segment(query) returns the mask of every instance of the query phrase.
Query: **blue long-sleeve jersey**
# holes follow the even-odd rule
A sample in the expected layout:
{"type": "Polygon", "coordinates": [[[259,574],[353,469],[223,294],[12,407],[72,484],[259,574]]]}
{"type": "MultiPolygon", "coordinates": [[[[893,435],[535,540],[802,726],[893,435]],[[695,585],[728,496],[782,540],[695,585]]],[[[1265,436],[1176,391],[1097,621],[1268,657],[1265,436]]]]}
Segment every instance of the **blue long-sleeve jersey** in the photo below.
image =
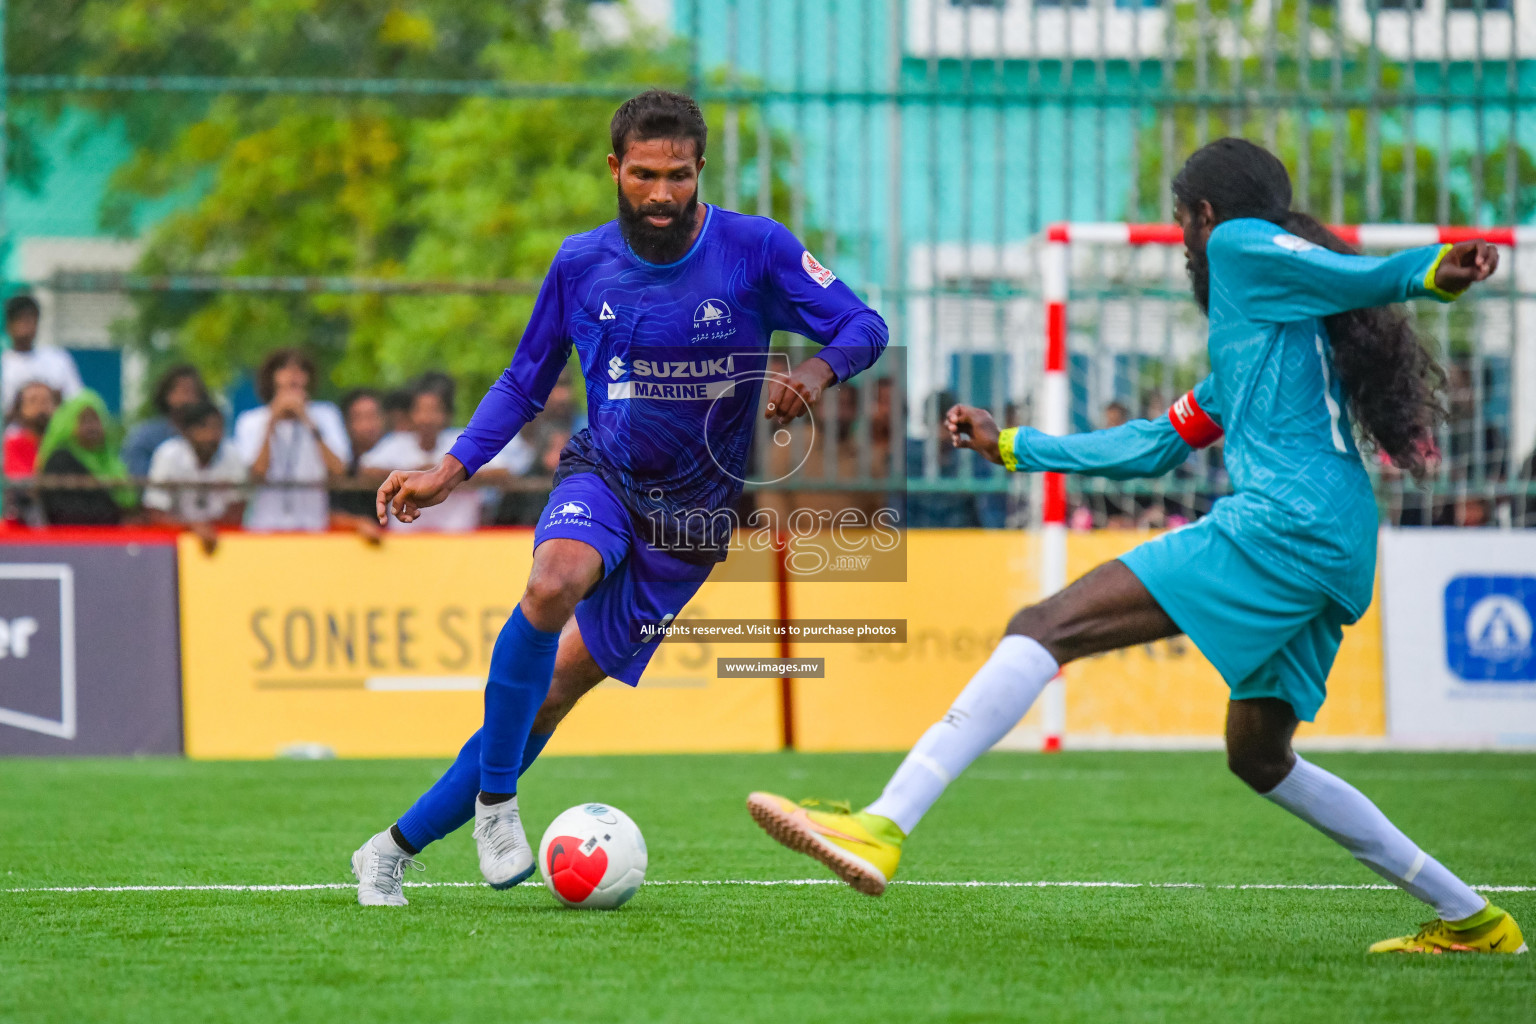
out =
{"type": "Polygon", "coordinates": [[[1324,318],[1335,313],[1426,297],[1448,302],[1457,297],[1434,286],[1434,273],[1448,245],[1406,250],[1388,258],[1342,255],[1325,250],[1260,219],[1238,219],[1220,224],[1210,235],[1209,375],[1163,417],[1066,437],[1051,437],[1027,428],[1006,431],[999,442],[1008,468],[1083,473],[1119,479],[1160,475],[1179,465],[1193,450],[1225,434],[1224,460],[1236,493],[1215,503],[1211,519],[1248,552],[1306,576],[1357,618],[1369,606],[1374,582],[1377,515],[1371,488],[1356,445],[1324,318]]]}
{"type": "Polygon", "coordinates": [[[589,427],[575,436],[562,454],[560,474],[598,472],[630,510],[637,523],[683,530],[687,547],[720,549],[703,537],[714,513],[732,505],[742,490],[762,382],[788,374],[788,364],[767,351],[774,330],[800,334],[824,345],[819,354],[842,382],[873,364],[888,342],[886,323],[806,250],[790,231],[773,220],[702,206],[704,222],[690,250],[674,264],[658,265],[641,260],[627,245],[616,221],[565,240],[546,276],[527,328],[507,370],[489,391],[450,452],[472,475],[540,411],[575,346],[586,383],[589,427]]]}

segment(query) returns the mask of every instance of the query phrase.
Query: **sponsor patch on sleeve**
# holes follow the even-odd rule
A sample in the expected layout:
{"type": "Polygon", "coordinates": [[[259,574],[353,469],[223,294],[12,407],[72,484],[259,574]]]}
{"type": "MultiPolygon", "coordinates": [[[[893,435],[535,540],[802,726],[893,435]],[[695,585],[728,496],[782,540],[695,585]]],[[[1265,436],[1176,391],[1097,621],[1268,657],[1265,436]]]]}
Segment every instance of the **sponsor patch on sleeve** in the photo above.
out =
{"type": "Polygon", "coordinates": [[[809,251],[803,251],[801,258],[801,264],[806,273],[822,288],[828,287],[836,278],[834,273],[820,264],[809,251]]]}
{"type": "Polygon", "coordinates": [[[1192,390],[1181,397],[1170,407],[1168,415],[1175,430],[1183,440],[1193,448],[1200,449],[1210,445],[1222,437],[1223,430],[1198,404],[1192,390]]]}
{"type": "Polygon", "coordinates": [[[1273,241],[1278,247],[1294,252],[1299,253],[1317,249],[1317,245],[1299,237],[1288,233],[1281,233],[1274,236],[1273,241]]]}

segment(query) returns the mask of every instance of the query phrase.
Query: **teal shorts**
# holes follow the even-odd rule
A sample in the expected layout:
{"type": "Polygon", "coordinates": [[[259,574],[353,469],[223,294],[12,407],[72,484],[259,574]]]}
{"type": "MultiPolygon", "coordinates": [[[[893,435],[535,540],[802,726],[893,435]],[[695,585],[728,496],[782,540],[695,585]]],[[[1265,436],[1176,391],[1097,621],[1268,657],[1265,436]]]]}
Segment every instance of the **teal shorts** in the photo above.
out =
{"type": "Polygon", "coordinates": [[[1299,573],[1288,573],[1247,551],[1208,519],[1144,543],[1120,559],[1136,575],[1167,614],[1214,665],[1229,685],[1232,700],[1271,697],[1289,702],[1299,720],[1313,721],[1326,696],[1326,682],[1342,638],[1342,626],[1353,620],[1344,608],[1299,573]]]}

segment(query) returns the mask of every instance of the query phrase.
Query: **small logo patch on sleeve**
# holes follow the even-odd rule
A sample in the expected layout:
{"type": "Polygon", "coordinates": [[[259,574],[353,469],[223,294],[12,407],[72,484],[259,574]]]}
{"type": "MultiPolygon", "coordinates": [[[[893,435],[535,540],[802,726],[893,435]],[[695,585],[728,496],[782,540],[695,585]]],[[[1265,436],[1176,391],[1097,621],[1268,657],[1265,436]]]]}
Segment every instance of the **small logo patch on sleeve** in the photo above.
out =
{"type": "Polygon", "coordinates": [[[1193,448],[1199,449],[1209,446],[1222,437],[1224,431],[1198,404],[1194,396],[1194,391],[1190,391],[1176,401],[1170,408],[1168,415],[1175,430],[1184,441],[1193,448]]]}
{"type": "Polygon", "coordinates": [[[834,273],[820,264],[809,251],[803,251],[801,258],[801,264],[806,273],[822,288],[828,287],[836,278],[834,273]]]}
{"type": "Polygon", "coordinates": [[[1317,245],[1299,237],[1288,233],[1274,235],[1273,242],[1278,246],[1293,252],[1299,253],[1317,249],[1317,245]]]}

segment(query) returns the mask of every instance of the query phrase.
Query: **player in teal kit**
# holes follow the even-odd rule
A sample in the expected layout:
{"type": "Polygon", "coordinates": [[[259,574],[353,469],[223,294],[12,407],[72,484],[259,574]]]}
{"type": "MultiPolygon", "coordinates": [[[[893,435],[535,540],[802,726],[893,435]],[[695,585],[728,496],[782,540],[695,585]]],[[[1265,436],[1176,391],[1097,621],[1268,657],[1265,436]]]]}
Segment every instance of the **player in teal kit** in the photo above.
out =
{"type": "Polygon", "coordinates": [[[857,814],[815,810],[766,792],[748,798],[753,816],[775,839],[826,864],[859,890],[877,895],[898,866],[902,841],[950,782],[1018,722],[1062,663],[1185,632],[1232,688],[1226,733],[1230,768],[1255,790],[1336,840],[1371,869],[1435,908],[1439,918],[1415,934],[1376,943],[1379,952],[1525,952],[1517,924],[1408,839],[1359,790],[1293,753],[1291,739],[1299,720],[1315,718],[1345,625],[1358,619],[1371,601],[1378,514],[1355,434],[1407,471],[1421,476],[1432,467],[1442,374],[1394,303],[1419,297],[1450,301],[1497,268],[1497,250],[1482,241],[1409,250],[1383,260],[1359,255],[1311,217],[1290,210],[1290,181],[1279,159],[1243,139],[1222,139],[1194,153],[1173,183],[1196,301],[1208,313],[1211,374],[1161,418],[1068,437],[1050,437],[1028,428],[1000,431],[986,411],[958,405],[946,415],[951,440],[1015,471],[1059,471],[1123,478],[1163,475],[1221,436],[1234,492],[1195,525],[1162,536],[1087,574],[1058,594],[1013,616],[1003,641],[944,716],[919,741],[877,800],[857,814]]]}

